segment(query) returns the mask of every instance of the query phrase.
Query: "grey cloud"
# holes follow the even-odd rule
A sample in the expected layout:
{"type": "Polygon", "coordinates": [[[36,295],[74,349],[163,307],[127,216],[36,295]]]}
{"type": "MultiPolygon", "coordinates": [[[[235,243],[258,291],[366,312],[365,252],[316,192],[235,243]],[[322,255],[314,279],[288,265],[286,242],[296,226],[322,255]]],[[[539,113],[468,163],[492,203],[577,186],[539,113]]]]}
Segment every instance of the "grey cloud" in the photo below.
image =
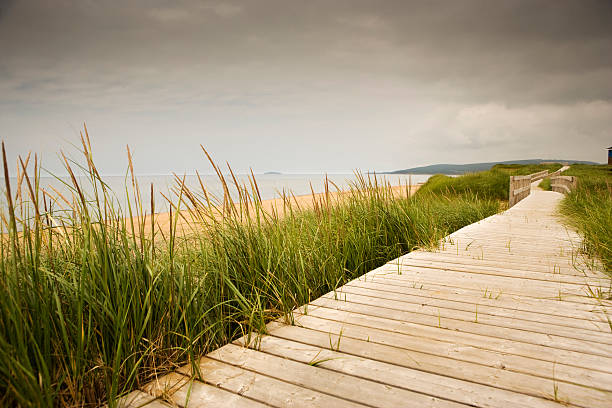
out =
{"type": "Polygon", "coordinates": [[[16,0],[0,0],[0,20],[2,20],[2,19],[6,13],[8,13],[9,10],[15,1],[16,0]]]}
{"type": "MultiPolygon", "coordinates": [[[[231,135],[237,141],[249,140],[251,134],[264,138],[294,134],[294,140],[278,146],[307,148],[303,138],[327,142],[333,152],[351,139],[350,153],[368,166],[403,167],[402,160],[434,160],[432,141],[485,155],[495,154],[495,146],[503,143],[491,131],[511,141],[534,135],[533,128],[547,129],[546,141],[568,124],[564,117],[586,121],[585,106],[612,104],[612,2],[556,0],[462,1],[327,1],[289,2],[284,0],[240,1],[143,0],[123,1],[66,0],[55,2],[24,0],[13,4],[8,13],[1,14],[11,2],[0,2],[0,106],[0,125],[20,135],[35,131],[33,125],[18,125],[20,116],[27,123],[38,117],[56,124],[94,119],[95,123],[127,121],[132,132],[150,125],[147,114],[164,119],[169,125],[180,122],[186,143],[198,144],[198,133],[231,135]],[[367,156],[375,137],[382,142],[431,149],[428,158],[394,156],[391,163],[367,156]],[[530,111],[548,115],[549,121],[529,122],[530,111]],[[479,121],[465,122],[480,110],[485,116],[479,121]],[[527,125],[515,128],[509,118],[527,125]]],[[[594,125],[580,128],[599,142],[605,139],[601,130],[610,124],[598,117],[594,125]]],[[[353,163],[346,158],[338,166],[348,169],[353,163]]],[[[124,136],[136,143],[143,140],[126,132],[124,136]]],[[[296,163],[279,159],[278,168],[296,163]]],[[[506,152],[520,152],[518,147],[507,146],[506,152]]],[[[158,123],[151,135],[164,127],[158,123]]]]}
{"type": "Polygon", "coordinates": [[[547,98],[551,101],[609,98],[612,85],[584,83],[584,75],[611,78],[612,55],[611,2],[550,2],[377,2],[375,6],[370,2],[249,2],[243,3],[155,2],[156,7],[147,10],[142,2],[130,2],[120,8],[103,3],[66,1],[64,7],[32,7],[24,12],[26,20],[34,20],[42,14],[48,17],[32,26],[24,21],[15,21],[13,44],[0,43],[21,64],[39,65],[47,70],[68,70],[85,66],[95,78],[110,76],[117,78],[126,70],[156,69],[166,75],[180,75],[181,67],[190,66],[213,75],[234,66],[250,67],[249,79],[265,79],[280,75],[282,80],[304,81],[316,76],[352,74],[372,77],[393,76],[413,87],[433,85],[436,92],[448,89],[447,97],[470,98],[483,102],[492,99],[514,103],[537,103],[547,98]],[[548,85],[552,77],[564,78],[559,84],[548,85]],[[542,90],[534,89],[534,83],[542,83],[542,90]],[[531,79],[528,87],[524,86],[526,77],[531,79]]]}

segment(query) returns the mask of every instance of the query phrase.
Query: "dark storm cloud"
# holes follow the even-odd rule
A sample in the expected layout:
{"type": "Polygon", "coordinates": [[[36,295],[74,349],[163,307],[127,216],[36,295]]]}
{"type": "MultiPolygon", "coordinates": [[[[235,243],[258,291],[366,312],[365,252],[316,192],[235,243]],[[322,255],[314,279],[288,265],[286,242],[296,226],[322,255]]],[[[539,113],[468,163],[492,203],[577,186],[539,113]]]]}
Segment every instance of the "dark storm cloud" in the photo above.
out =
{"type": "MultiPolygon", "coordinates": [[[[433,152],[433,142],[466,150],[466,160],[492,154],[501,142],[508,143],[507,154],[521,155],[524,142],[539,134],[543,148],[561,134],[570,144],[577,134],[603,144],[611,123],[607,118],[612,105],[612,1],[305,1],[178,1],[144,0],[122,1],[64,0],[54,2],[19,1],[9,9],[1,2],[0,29],[0,105],[5,110],[4,123],[14,131],[24,111],[40,112],[40,118],[87,116],[77,118],[149,125],[153,119],[135,121],[153,114],[169,123],[180,123],[208,133],[225,134],[243,143],[253,134],[265,142],[266,134],[291,135],[284,146],[289,150],[303,144],[299,137],[320,138],[341,148],[351,139],[355,163],[343,158],[343,166],[396,166],[370,156],[372,137],[381,138],[381,145],[396,143],[433,152]]],[[[185,143],[194,143],[198,137],[185,135],[185,143]]],[[[400,167],[399,161],[416,158],[390,157],[400,167]]],[[[432,152],[418,160],[434,161],[432,152]]],[[[133,144],[141,140],[129,132],[133,144]]]]}
{"type": "Polygon", "coordinates": [[[14,2],[14,0],[0,0],[0,20],[6,14],[14,2]]]}
{"type": "MultiPolygon", "coordinates": [[[[306,2],[266,1],[235,3],[167,2],[118,2],[64,1],[32,3],[23,6],[22,13],[3,32],[1,45],[5,54],[14,58],[13,69],[21,71],[24,65],[39,67],[41,71],[63,70],[70,78],[74,69],[83,80],[96,76],[106,87],[106,81],[129,79],[130,70],[179,75],[187,67],[227,70],[241,80],[239,73],[230,70],[242,66],[251,68],[249,79],[281,76],[310,79],[315,72],[323,77],[345,72],[373,77],[381,75],[412,82],[414,87],[424,84],[432,95],[457,99],[494,100],[512,103],[559,102],[611,98],[612,81],[608,81],[612,64],[612,1],[533,1],[357,2],[306,2]]],[[[46,75],[36,70],[32,75],[46,75]]]]}

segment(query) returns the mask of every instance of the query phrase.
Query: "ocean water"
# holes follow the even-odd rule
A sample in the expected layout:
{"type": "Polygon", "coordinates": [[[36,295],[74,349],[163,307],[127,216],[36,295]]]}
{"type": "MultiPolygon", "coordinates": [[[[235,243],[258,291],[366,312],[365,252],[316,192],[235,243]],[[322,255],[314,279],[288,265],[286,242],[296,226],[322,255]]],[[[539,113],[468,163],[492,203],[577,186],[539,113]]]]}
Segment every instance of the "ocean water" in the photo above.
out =
{"type": "MultiPolygon", "coordinates": [[[[325,174],[261,174],[255,176],[261,196],[263,200],[279,197],[284,192],[288,195],[291,191],[295,196],[311,194],[311,185],[315,193],[325,192],[325,174]]],[[[153,185],[156,212],[167,212],[169,208],[166,197],[170,198],[173,202],[177,202],[176,188],[178,184],[173,175],[138,175],[137,179],[141,195],[145,208],[150,209],[150,186],[153,185]]],[[[56,197],[58,192],[70,200],[74,191],[66,185],[71,185],[70,179],[66,177],[56,177],[40,176],[40,187],[56,197]]],[[[126,198],[126,187],[132,193],[131,179],[124,176],[102,176],[103,180],[115,195],[117,203],[126,208],[128,200],[126,198]]],[[[394,185],[416,184],[426,181],[431,175],[376,175],[379,182],[385,180],[394,185]]],[[[223,197],[223,191],[221,183],[216,175],[201,175],[202,182],[209,193],[217,197],[223,197]]],[[[329,174],[328,179],[342,189],[346,188],[357,179],[354,174],[329,174]]],[[[186,186],[191,190],[197,193],[202,191],[198,178],[194,175],[186,175],[184,181],[186,186]]],[[[85,195],[91,197],[93,190],[91,185],[86,177],[78,177],[85,195]]],[[[6,212],[7,206],[4,178],[1,178],[2,197],[0,199],[0,209],[6,212]]],[[[231,176],[226,176],[232,196],[236,198],[236,191],[231,176]]],[[[247,175],[239,174],[237,178],[240,184],[250,186],[247,175]]],[[[11,189],[14,197],[18,179],[10,176],[11,189]]],[[[25,182],[23,182],[24,201],[28,197],[25,182]]],[[[329,186],[334,191],[333,186],[329,186]]]]}

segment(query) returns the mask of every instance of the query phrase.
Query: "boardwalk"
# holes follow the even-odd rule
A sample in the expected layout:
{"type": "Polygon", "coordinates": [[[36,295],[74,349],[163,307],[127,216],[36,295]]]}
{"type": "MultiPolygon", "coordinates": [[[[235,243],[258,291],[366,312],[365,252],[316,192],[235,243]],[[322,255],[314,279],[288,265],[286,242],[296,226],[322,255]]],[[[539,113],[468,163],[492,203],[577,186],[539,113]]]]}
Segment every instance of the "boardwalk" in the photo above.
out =
{"type": "Polygon", "coordinates": [[[246,338],[218,349],[201,360],[202,381],[190,381],[187,367],[144,387],[124,400],[124,406],[184,406],[188,397],[190,406],[223,407],[463,407],[550,407],[557,406],[612,407],[612,333],[605,309],[612,319],[612,303],[592,296],[610,290],[610,280],[592,266],[583,267],[577,253],[580,238],[560,224],[554,210],[562,194],[536,190],[510,210],[466,227],[450,235],[437,252],[415,251],[392,261],[295,311],[293,326],[277,322],[269,324],[269,335],[250,338],[251,348],[242,347],[246,338]]]}

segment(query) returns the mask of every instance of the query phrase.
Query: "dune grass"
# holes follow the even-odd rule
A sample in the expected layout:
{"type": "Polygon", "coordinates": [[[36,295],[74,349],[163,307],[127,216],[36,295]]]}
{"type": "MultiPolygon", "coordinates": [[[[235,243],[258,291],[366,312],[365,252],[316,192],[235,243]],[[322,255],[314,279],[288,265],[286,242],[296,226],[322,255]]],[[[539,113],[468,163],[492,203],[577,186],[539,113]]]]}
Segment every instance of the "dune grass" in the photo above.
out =
{"type": "Polygon", "coordinates": [[[456,177],[452,177],[444,175],[435,175],[429,178],[427,182],[418,190],[417,195],[434,194],[441,194],[459,196],[466,194],[474,194],[486,199],[508,200],[508,192],[509,176],[501,171],[483,171],[485,172],[471,173],[456,177]]]}
{"type": "Polygon", "coordinates": [[[551,163],[549,164],[530,164],[526,165],[518,164],[498,164],[493,166],[490,170],[504,172],[510,175],[520,176],[521,175],[527,175],[539,172],[545,170],[549,171],[551,173],[561,168],[563,166],[559,163],[551,163]]]}
{"type": "Polygon", "coordinates": [[[561,204],[561,211],[565,216],[568,223],[583,235],[586,253],[601,260],[606,272],[612,277],[612,166],[604,165],[587,165],[577,164],[572,166],[562,174],[578,177],[578,185],[576,190],[567,195],[561,204]]]}
{"type": "Polygon", "coordinates": [[[20,161],[18,185],[9,185],[9,168],[4,158],[4,170],[9,211],[2,218],[0,285],[0,406],[96,406],[108,401],[112,407],[119,396],[176,367],[190,361],[197,373],[198,356],[252,330],[264,331],[266,323],[368,271],[416,247],[433,246],[446,234],[499,211],[499,201],[477,194],[447,195],[424,193],[401,199],[395,198],[389,186],[375,178],[360,176],[342,200],[335,201],[326,196],[314,199],[312,209],[300,210],[285,196],[285,216],[263,211],[255,177],[249,178],[249,187],[241,186],[231,173],[229,181],[215,165],[226,195],[213,198],[205,188],[190,190],[177,178],[169,231],[159,233],[155,226],[155,201],[144,203],[131,164],[124,193],[131,205],[122,208],[94,166],[89,140],[84,137],[82,170],[88,177],[88,187],[74,175],[78,165],[65,159],[65,168],[71,176],[70,197],[43,190],[39,184],[40,166],[37,159],[20,161]],[[188,236],[177,234],[176,225],[182,217],[198,228],[188,236]],[[240,199],[231,202],[230,187],[240,199]]]}
{"type": "Polygon", "coordinates": [[[548,176],[547,178],[542,179],[538,186],[543,190],[547,191],[551,191],[552,189],[551,184],[551,180],[548,176]]]}

